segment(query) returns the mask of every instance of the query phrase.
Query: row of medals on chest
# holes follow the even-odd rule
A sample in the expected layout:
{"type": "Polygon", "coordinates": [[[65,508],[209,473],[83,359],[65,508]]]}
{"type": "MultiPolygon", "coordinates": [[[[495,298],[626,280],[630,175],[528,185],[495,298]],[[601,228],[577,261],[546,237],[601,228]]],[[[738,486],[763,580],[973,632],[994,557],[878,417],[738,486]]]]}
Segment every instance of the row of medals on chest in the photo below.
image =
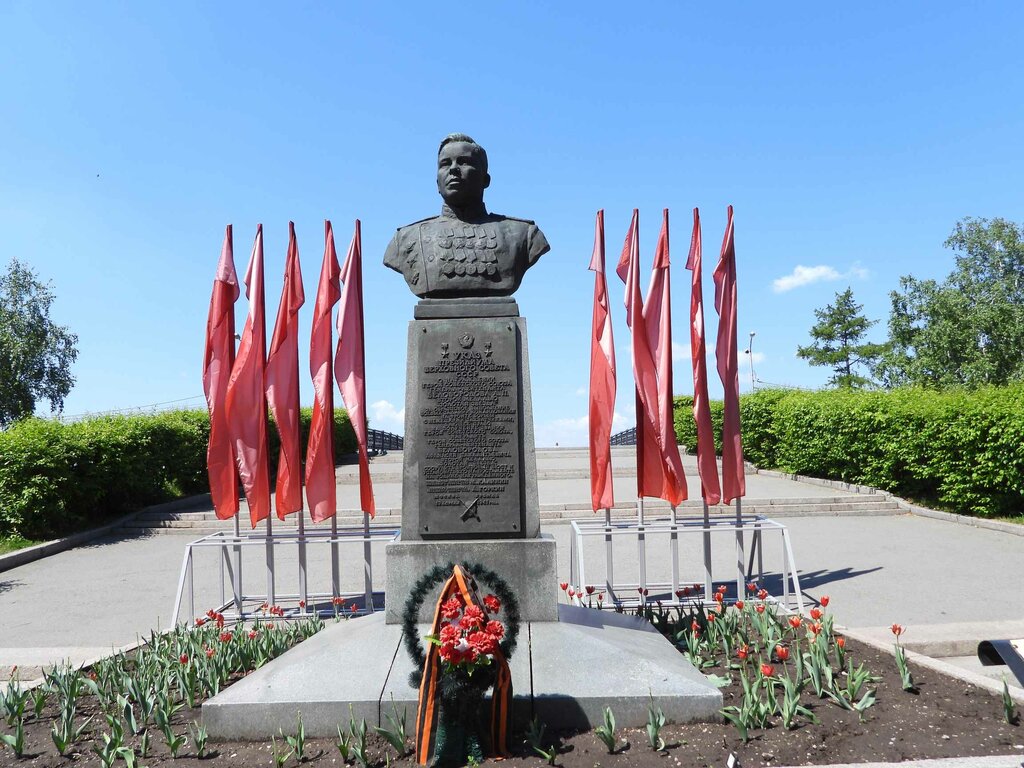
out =
{"type": "Polygon", "coordinates": [[[461,234],[449,227],[444,229],[442,234],[434,241],[432,257],[435,253],[442,263],[441,271],[445,274],[470,275],[494,275],[497,271],[497,252],[498,242],[497,233],[491,228],[466,226],[461,234]]]}

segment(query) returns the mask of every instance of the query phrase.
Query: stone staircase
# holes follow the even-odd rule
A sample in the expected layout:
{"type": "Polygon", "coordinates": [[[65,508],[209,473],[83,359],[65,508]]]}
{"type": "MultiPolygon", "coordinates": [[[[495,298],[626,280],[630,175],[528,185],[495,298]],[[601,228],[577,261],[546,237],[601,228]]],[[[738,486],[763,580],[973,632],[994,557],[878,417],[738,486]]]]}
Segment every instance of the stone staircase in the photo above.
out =
{"type": "MultiPolygon", "coordinates": [[[[880,494],[846,494],[846,495],[765,499],[745,499],[743,506],[744,515],[762,515],[769,518],[781,518],[799,516],[894,515],[902,513],[896,502],[880,494]]],[[[151,533],[193,534],[197,537],[213,532],[233,530],[233,521],[219,521],[212,511],[204,509],[195,511],[144,511],[124,525],[127,530],[151,533]]],[[[541,503],[540,508],[541,523],[555,523],[576,518],[592,519],[594,515],[589,503],[551,504],[541,503]]],[[[379,526],[401,526],[401,509],[394,507],[378,508],[373,524],[379,526]]],[[[339,510],[338,525],[358,525],[362,523],[362,512],[352,509],[339,510]]],[[[646,500],[645,509],[648,519],[669,513],[669,505],[659,500],[646,500]]],[[[617,504],[612,511],[612,518],[627,518],[636,516],[636,502],[617,504]]],[[[703,510],[700,500],[683,502],[678,509],[678,516],[701,515],[703,510]]],[[[274,517],[274,532],[296,532],[297,516],[291,515],[283,522],[274,517]]],[[[243,533],[249,530],[247,508],[243,500],[240,513],[243,533]]],[[[733,515],[729,507],[712,507],[712,514],[733,515]]],[[[314,524],[306,522],[307,529],[326,529],[330,523],[314,524]]]]}

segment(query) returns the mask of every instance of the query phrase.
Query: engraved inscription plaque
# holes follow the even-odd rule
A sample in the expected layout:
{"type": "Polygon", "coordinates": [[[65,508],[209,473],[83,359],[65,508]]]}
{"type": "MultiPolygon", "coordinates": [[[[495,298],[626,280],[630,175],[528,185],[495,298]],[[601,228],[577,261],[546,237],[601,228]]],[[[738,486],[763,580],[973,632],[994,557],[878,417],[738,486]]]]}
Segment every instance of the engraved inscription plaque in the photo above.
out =
{"type": "Polygon", "coordinates": [[[419,534],[425,538],[440,537],[521,536],[523,527],[519,347],[517,326],[509,320],[483,318],[425,322],[417,335],[419,376],[409,382],[418,388],[418,415],[419,489],[419,534]]]}

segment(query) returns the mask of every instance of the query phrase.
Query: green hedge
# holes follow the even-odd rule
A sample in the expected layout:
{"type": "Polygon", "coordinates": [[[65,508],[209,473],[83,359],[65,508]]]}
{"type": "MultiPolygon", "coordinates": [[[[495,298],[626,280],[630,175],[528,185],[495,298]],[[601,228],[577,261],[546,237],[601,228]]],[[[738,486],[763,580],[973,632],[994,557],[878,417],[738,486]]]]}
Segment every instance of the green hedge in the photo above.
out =
{"type": "MultiPolygon", "coordinates": [[[[767,390],[740,397],[746,459],[761,467],[879,487],[905,497],[964,514],[983,516],[1019,515],[1024,509],[1024,385],[973,391],[940,392],[918,389],[883,391],[841,391],[802,392],[767,390]]],[[[677,398],[675,415],[679,441],[694,450],[695,440],[690,398],[677,398]]],[[[711,403],[717,432],[721,427],[721,403],[711,403]]]]}
{"type": "MultiPolygon", "coordinates": [[[[0,536],[17,535],[32,539],[49,539],[94,526],[147,505],[209,491],[206,469],[206,450],[209,430],[208,417],[205,410],[167,412],[155,415],[98,417],[68,424],[35,418],[25,420],[0,433],[0,536]]],[[[338,409],[335,420],[335,437],[338,456],[355,450],[356,441],[345,411],[338,409]]],[[[271,474],[275,475],[280,441],[275,428],[269,431],[271,474]]],[[[311,409],[303,409],[301,421],[303,445],[308,434],[311,409]]]]}

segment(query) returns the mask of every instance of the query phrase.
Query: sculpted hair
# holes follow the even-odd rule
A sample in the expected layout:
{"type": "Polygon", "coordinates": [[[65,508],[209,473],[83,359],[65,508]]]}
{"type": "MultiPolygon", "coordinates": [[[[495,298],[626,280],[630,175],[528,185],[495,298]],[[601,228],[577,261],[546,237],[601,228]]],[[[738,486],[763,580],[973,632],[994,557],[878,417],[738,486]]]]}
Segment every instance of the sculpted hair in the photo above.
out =
{"type": "Polygon", "coordinates": [[[446,145],[450,143],[457,142],[465,143],[470,145],[474,148],[474,152],[478,154],[482,160],[483,170],[486,173],[488,169],[488,161],[487,154],[483,147],[476,142],[473,138],[463,133],[453,133],[446,136],[441,142],[438,149],[438,157],[446,145]]]}

